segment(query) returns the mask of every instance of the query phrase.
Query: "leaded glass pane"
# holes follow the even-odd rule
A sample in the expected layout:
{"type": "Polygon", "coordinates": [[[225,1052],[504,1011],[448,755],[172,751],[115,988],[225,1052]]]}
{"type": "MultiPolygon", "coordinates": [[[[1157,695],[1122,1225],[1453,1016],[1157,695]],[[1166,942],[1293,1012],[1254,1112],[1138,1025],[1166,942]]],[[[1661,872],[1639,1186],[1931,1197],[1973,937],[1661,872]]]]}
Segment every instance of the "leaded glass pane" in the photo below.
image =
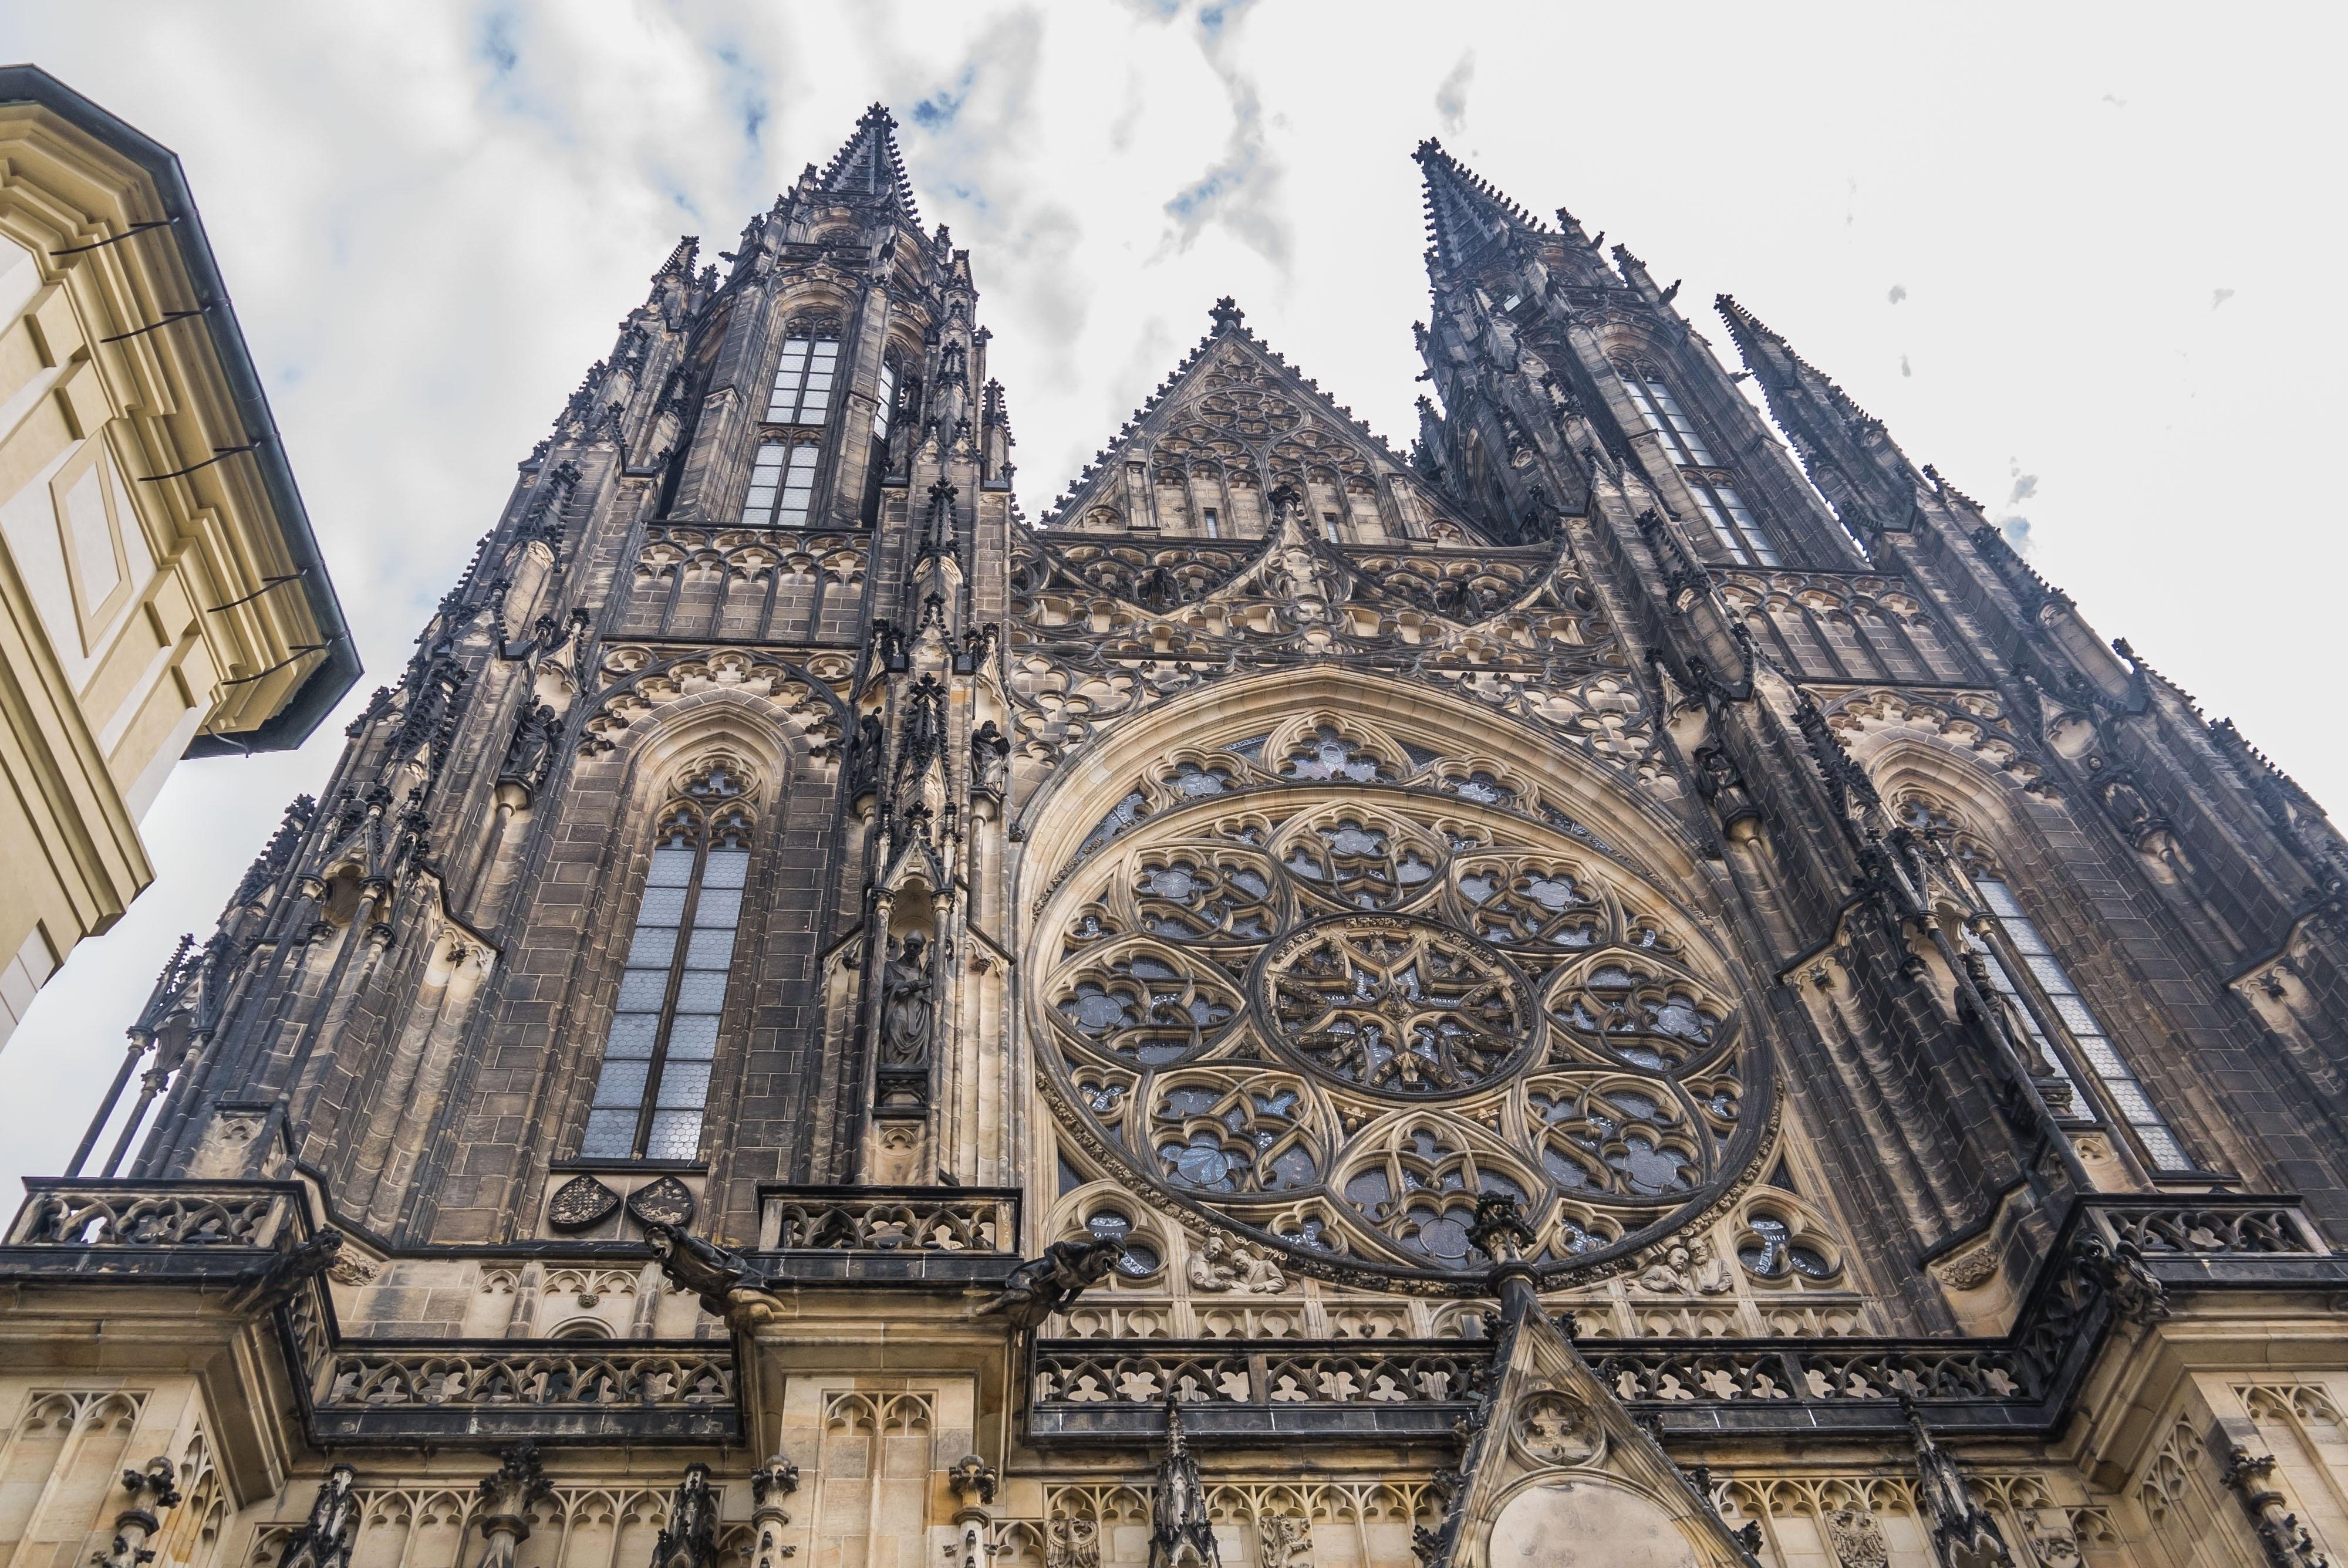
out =
{"type": "Polygon", "coordinates": [[[686,889],[682,886],[666,887],[654,886],[647,888],[640,907],[638,917],[640,921],[674,927],[683,919],[686,889]]]}
{"type": "Polygon", "coordinates": [[[592,1158],[628,1158],[631,1154],[637,1117],[637,1112],[633,1108],[626,1110],[597,1110],[591,1112],[581,1147],[582,1155],[592,1158]]]}
{"type": "Polygon", "coordinates": [[[688,1160],[698,1153],[703,1116],[698,1110],[670,1110],[654,1112],[644,1156],[651,1159],[688,1160]]]}
{"type": "Polygon", "coordinates": [[[632,939],[626,961],[630,968],[667,968],[674,955],[676,933],[675,927],[639,925],[632,939]]]}
{"type": "Polygon", "coordinates": [[[647,1059],[652,1055],[658,1030],[658,1015],[650,1013],[619,1015],[613,1019],[606,1048],[606,1059],[630,1058],[647,1059]]]}
{"type": "MultiPolygon", "coordinates": [[[[750,855],[747,849],[716,849],[709,853],[703,884],[705,888],[739,888],[745,885],[750,855]]],[[[705,917],[706,901],[705,897],[705,915],[697,917],[697,924],[705,925],[709,923],[705,917]]]]}
{"type": "Polygon", "coordinates": [[[736,933],[729,926],[715,929],[697,927],[689,942],[685,960],[689,970],[722,970],[729,964],[736,933]]]}
{"type": "Polygon", "coordinates": [[[698,1109],[705,1103],[712,1068],[705,1062],[672,1061],[664,1067],[657,1106],[663,1109],[698,1109]]]}
{"type": "Polygon", "coordinates": [[[669,972],[664,968],[657,970],[628,971],[623,975],[618,1004],[621,1012],[658,1012],[665,994],[669,972]]]}
{"type": "Polygon", "coordinates": [[[719,1020],[716,1014],[680,1015],[672,1023],[667,1053],[670,1059],[709,1060],[715,1056],[719,1020]]]}
{"type": "Polygon", "coordinates": [[[699,971],[688,970],[681,977],[677,989],[676,1010],[680,1013],[715,1013],[722,1009],[726,985],[726,974],[723,971],[699,971]]]}
{"type": "Polygon", "coordinates": [[[648,1062],[633,1061],[606,1060],[602,1065],[592,1102],[596,1107],[634,1107],[641,1103],[648,1075],[648,1062]]]}
{"type": "Polygon", "coordinates": [[[743,895],[740,890],[704,887],[695,917],[696,929],[738,924],[743,895]]]}
{"type": "Polygon", "coordinates": [[[651,869],[647,881],[648,886],[682,888],[689,885],[696,852],[688,847],[664,846],[654,850],[651,869]]]}

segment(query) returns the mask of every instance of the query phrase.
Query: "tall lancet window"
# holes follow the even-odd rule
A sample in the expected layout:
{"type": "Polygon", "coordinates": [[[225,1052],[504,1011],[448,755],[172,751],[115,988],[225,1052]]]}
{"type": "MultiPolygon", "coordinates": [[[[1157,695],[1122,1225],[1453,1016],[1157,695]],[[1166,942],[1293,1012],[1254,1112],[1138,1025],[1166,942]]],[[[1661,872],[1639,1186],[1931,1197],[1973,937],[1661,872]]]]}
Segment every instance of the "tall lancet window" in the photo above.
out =
{"type": "MultiPolygon", "coordinates": [[[[2013,951],[2113,1106],[2134,1132],[2153,1169],[2161,1172],[2190,1171],[2195,1167],[2038,928],[2003,879],[1976,873],[1972,882],[2013,951]]],[[[2061,1052],[2052,1049],[2010,969],[1993,948],[1983,953],[1993,987],[2015,1002],[2032,1039],[2067,1081],[2061,1052]]]]}
{"type": "Polygon", "coordinates": [[[680,796],[663,810],[650,872],[628,946],[618,1000],[580,1153],[593,1158],[691,1160],[697,1154],[751,851],[752,816],[740,800],[745,784],[729,764],[713,762],[692,774],[680,796]]]}
{"type": "Polygon", "coordinates": [[[1715,460],[1665,384],[1639,367],[1622,369],[1622,379],[1648,427],[1659,435],[1676,466],[1712,466],[1715,460]]]}
{"type": "Polygon", "coordinates": [[[1774,567],[1780,564],[1774,545],[1679,405],[1668,385],[1645,365],[1616,365],[1622,381],[1649,429],[1654,433],[1685,484],[1718,546],[1735,564],[1774,567]]]}
{"type": "Polygon", "coordinates": [[[884,362],[880,370],[872,427],[872,439],[877,443],[885,443],[891,432],[897,390],[897,372],[894,364],[884,362]]]}
{"type": "Polygon", "coordinates": [[[837,337],[805,334],[796,331],[786,340],[772,386],[765,419],[770,423],[819,425],[827,422],[840,344],[837,337]]]}
{"type": "Polygon", "coordinates": [[[767,442],[758,447],[742,514],[744,527],[802,528],[808,524],[819,451],[812,443],[767,442]]]}

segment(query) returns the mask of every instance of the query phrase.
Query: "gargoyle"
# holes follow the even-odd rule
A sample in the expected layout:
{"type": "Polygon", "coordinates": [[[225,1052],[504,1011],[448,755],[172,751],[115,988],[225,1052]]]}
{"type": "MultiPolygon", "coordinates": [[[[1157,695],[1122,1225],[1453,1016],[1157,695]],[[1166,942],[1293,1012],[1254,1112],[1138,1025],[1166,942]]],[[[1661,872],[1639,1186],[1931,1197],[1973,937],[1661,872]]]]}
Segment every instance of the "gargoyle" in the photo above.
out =
{"type": "Polygon", "coordinates": [[[1089,1287],[1105,1280],[1124,1253],[1123,1244],[1114,1239],[1097,1237],[1052,1243],[1039,1257],[1023,1263],[1010,1275],[1000,1295],[979,1312],[981,1316],[1001,1314],[1016,1327],[1037,1328],[1054,1313],[1066,1309],[1089,1287]]]}
{"type": "Polygon", "coordinates": [[[679,1289],[695,1295],[706,1311],[723,1319],[728,1316],[727,1298],[734,1291],[764,1284],[763,1276],[748,1258],[664,1222],[649,1218],[640,1220],[664,1275],[679,1289]]]}
{"type": "Polygon", "coordinates": [[[345,1239],[338,1230],[326,1228],[294,1247],[275,1253],[268,1261],[256,1265],[238,1276],[223,1305],[232,1313],[266,1311],[294,1296],[304,1283],[323,1273],[335,1262],[345,1239]]]}

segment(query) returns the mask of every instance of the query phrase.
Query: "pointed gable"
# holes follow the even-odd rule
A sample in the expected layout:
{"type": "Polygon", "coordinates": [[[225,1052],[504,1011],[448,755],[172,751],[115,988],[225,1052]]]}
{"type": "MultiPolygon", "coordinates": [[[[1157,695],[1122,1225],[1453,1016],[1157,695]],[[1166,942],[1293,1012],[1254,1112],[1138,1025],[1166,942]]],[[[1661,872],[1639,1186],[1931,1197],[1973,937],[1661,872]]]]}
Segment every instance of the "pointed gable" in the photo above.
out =
{"type": "Polygon", "coordinates": [[[1262,538],[1272,524],[1271,494],[1284,483],[1298,491],[1309,526],[1339,543],[1376,544],[1406,539],[1488,543],[1482,530],[1411,472],[1397,453],[1243,326],[1243,313],[1227,297],[1212,312],[1213,327],[1047,513],[1042,526],[1065,530],[1253,540],[1262,538]]]}
{"type": "Polygon", "coordinates": [[[875,102],[860,116],[854,132],[824,169],[819,188],[828,193],[896,208],[908,223],[919,228],[920,220],[905,168],[892,134],[898,124],[885,106],[875,102]]]}

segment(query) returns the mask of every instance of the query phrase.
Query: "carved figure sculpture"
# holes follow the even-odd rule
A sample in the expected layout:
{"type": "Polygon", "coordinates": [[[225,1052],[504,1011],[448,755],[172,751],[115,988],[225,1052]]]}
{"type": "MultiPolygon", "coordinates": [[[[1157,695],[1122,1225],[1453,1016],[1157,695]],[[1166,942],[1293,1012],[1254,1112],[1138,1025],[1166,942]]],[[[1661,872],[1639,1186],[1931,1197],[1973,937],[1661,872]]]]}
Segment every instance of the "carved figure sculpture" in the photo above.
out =
{"type": "Polygon", "coordinates": [[[709,1468],[697,1462],[690,1466],[672,1497],[668,1522],[657,1537],[654,1556],[654,1568],[713,1568],[716,1555],[716,1506],[709,1488],[709,1468]]]}
{"type": "Polygon", "coordinates": [[[880,1029],[882,1062],[893,1066],[916,1066],[927,1061],[931,1045],[932,979],[930,975],[924,939],[919,933],[911,933],[888,959],[883,971],[880,1029]]]}

